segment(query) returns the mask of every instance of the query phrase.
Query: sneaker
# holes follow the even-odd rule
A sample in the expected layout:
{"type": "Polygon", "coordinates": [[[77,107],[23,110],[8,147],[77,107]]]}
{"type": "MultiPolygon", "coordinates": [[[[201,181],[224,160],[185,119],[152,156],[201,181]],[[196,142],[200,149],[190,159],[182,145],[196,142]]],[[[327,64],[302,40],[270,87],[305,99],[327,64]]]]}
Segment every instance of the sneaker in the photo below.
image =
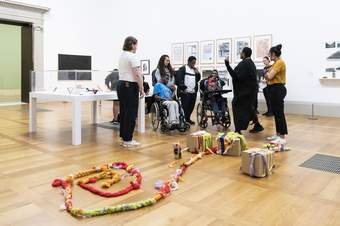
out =
{"type": "Polygon", "coordinates": [[[278,140],[276,139],[281,138],[279,136],[275,135],[272,136],[268,137],[267,136],[266,140],[271,141],[278,140]]]}
{"type": "Polygon", "coordinates": [[[282,151],[286,151],[290,149],[286,147],[287,143],[288,142],[284,139],[280,137],[277,138],[277,139],[270,142],[270,144],[274,145],[276,146],[275,150],[276,149],[275,151],[281,152],[282,151]]]}
{"type": "Polygon", "coordinates": [[[130,140],[132,141],[123,141],[122,146],[128,148],[133,148],[141,145],[140,144],[140,143],[134,140],[130,140]]]}
{"type": "Polygon", "coordinates": [[[249,130],[249,133],[257,133],[263,131],[264,129],[262,125],[258,123],[256,123],[253,128],[254,129],[249,130]]]}
{"type": "Polygon", "coordinates": [[[118,125],[120,123],[116,120],[113,120],[109,122],[114,125],[118,125]]]}

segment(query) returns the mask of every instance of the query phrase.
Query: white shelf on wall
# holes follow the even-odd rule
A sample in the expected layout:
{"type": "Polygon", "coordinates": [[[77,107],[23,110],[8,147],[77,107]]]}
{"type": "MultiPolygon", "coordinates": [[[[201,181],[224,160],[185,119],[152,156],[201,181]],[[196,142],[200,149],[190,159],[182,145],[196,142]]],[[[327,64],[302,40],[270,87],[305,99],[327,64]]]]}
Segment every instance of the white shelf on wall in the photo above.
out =
{"type": "Polygon", "coordinates": [[[327,77],[326,76],[319,78],[319,81],[322,86],[332,87],[337,88],[340,86],[340,77],[334,77],[336,78],[331,77],[327,77]]]}
{"type": "Polygon", "coordinates": [[[318,79],[321,81],[332,81],[330,80],[336,81],[340,81],[340,77],[333,78],[331,77],[322,77],[318,79]]]}

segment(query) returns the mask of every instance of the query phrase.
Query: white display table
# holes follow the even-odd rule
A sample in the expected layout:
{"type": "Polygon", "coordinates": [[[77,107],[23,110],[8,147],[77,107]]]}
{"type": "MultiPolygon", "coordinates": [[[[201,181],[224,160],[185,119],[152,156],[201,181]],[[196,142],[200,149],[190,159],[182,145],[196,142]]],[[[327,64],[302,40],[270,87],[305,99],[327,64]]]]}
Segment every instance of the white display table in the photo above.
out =
{"type": "MultiPolygon", "coordinates": [[[[29,113],[29,132],[37,132],[37,98],[46,101],[51,101],[55,102],[57,101],[64,102],[68,102],[72,103],[72,145],[81,145],[81,103],[91,101],[92,103],[92,123],[95,124],[97,123],[97,101],[102,100],[113,100],[117,99],[117,92],[99,93],[95,94],[91,93],[86,93],[81,95],[69,94],[65,94],[46,92],[34,92],[30,92],[29,113]]],[[[139,99],[138,124],[138,130],[141,134],[145,132],[145,97],[139,99]]]]}

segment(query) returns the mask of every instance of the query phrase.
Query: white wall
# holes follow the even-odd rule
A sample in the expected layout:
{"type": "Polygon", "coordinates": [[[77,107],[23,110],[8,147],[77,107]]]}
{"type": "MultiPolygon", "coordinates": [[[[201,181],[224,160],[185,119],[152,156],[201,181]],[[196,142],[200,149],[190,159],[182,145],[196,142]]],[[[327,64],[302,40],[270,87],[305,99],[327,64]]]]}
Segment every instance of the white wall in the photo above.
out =
{"type": "Polygon", "coordinates": [[[313,1],[304,0],[294,1],[245,0],[241,1],[211,0],[174,0],[170,1],[148,0],[125,1],[121,0],[102,1],[88,0],[21,0],[26,3],[39,4],[50,7],[51,11],[45,16],[45,69],[57,69],[57,53],[80,54],[88,54],[93,56],[93,69],[107,70],[117,67],[117,63],[124,37],[131,35],[136,36],[139,40],[141,58],[151,59],[152,69],[156,64],[160,55],[164,53],[170,54],[171,43],[176,42],[196,41],[261,34],[273,34],[274,44],[283,43],[283,57],[287,65],[287,83],[288,93],[287,100],[328,103],[340,103],[340,85],[332,87],[319,84],[318,78],[324,74],[324,69],[327,65],[325,58],[324,42],[332,40],[340,41],[340,22],[339,17],[340,1],[335,0],[313,1]]]}

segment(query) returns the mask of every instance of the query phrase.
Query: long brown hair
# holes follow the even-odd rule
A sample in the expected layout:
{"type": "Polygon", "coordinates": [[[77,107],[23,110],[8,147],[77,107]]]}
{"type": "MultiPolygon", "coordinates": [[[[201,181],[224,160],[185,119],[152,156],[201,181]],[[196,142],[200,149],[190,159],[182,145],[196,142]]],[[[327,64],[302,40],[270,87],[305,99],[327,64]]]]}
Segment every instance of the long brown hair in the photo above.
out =
{"type": "Polygon", "coordinates": [[[166,75],[165,67],[166,68],[168,69],[170,73],[170,77],[169,79],[173,77],[174,73],[174,71],[170,63],[166,66],[165,66],[164,62],[167,57],[169,58],[169,56],[165,54],[166,55],[162,55],[159,60],[157,68],[159,69],[161,77],[167,76],[166,75]]]}
{"type": "Polygon", "coordinates": [[[125,51],[131,51],[133,49],[133,45],[137,44],[138,41],[137,40],[135,37],[130,36],[126,38],[124,42],[123,49],[125,51]]]}

